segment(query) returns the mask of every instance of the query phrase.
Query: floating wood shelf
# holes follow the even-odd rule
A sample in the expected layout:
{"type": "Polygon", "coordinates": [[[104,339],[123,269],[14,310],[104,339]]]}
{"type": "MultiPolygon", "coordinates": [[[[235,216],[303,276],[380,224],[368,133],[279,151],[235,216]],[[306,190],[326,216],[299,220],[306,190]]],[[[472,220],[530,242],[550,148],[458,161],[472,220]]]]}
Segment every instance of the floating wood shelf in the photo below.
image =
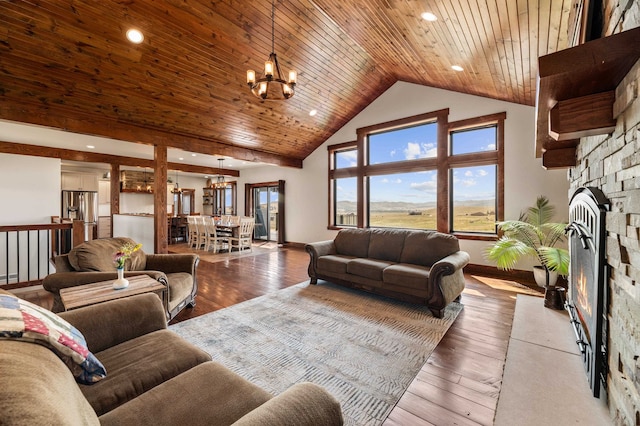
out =
{"type": "Polygon", "coordinates": [[[615,98],[615,89],[640,57],[640,27],[607,37],[593,40],[578,46],[540,57],[539,61],[539,76],[537,96],[536,157],[542,156],[544,167],[548,169],[572,167],[576,164],[575,151],[581,137],[610,133],[615,127],[615,117],[613,117],[613,105],[615,98]]]}

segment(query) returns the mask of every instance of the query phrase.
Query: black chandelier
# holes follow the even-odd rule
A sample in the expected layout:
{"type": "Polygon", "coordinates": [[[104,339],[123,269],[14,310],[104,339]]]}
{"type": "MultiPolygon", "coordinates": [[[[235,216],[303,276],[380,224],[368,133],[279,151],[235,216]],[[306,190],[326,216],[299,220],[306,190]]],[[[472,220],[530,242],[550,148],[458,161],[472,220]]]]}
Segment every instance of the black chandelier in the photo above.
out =
{"type": "Polygon", "coordinates": [[[282,77],[281,69],[280,69],[275,51],[275,34],[274,30],[275,12],[274,0],[272,0],[271,22],[272,26],[271,53],[268,59],[265,63],[264,72],[261,78],[256,79],[256,74],[254,70],[247,70],[247,83],[252,92],[255,96],[265,100],[283,100],[291,98],[294,94],[294,90],[297,79],[297,72],[291,69],[288,74],[288,79],[286,82],[282,77]]]}
{"type": "Polygon", "coordinates": [[[216,184],[215,182],[214,187],[217,189],[222,189],[226,188],[227,184],[225,180],[224,176],[222,173],[222,163],[224,160],[224,158],[220,158],[218,159],[219,165],[219,173],[216,179],[216,184]]]}

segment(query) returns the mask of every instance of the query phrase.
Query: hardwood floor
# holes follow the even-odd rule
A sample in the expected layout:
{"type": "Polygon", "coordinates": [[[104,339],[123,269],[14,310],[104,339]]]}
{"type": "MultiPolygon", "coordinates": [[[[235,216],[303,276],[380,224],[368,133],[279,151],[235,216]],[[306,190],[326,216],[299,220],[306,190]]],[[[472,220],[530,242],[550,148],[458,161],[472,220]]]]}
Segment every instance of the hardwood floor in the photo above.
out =
{"type": "MultiPolygon", "coordinates": [[[[504,280],[470,275],[465,275],[467,283],[462,298],[464,308],[452,326],[385,422],[384,426],[409,425],[492,425],[501,385],[505,360],[515,305],[516,293],[539,294],[530,289],[513,286],[504,280]]],[[[228,259],[212,263],[201,261],[198,268],[199,289],[196,308],[183,310],[171,323],[176,323],[308,280],[308,255],[303,250],[294,248],[277,248],[272,250],[256,251],[255,255],[228,259]]],[[[25,298],[46,307],[51,307],[50,298],[45,291],[20,294],[25,298]]],[[[174,251],[184,251],[184,248],[171,247],[174,251]]]]}

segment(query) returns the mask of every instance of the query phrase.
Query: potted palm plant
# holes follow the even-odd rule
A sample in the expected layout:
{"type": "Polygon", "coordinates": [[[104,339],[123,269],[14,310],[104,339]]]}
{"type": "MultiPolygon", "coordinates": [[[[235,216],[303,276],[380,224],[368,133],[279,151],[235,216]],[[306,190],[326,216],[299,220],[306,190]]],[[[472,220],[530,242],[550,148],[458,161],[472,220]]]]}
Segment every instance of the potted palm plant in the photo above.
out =
{"type": "Polygon", "coordinates": [[[554,287],[558,275],[568,276],[569,262],[569,254],[567,249],[555,247],[556,244],[564,240],[565,223],[556,223],[551,221],[555,213],[555,207],[550,204],[548,198],[544,196],[538,196],[535,205],[522,212],[518,220],[503,221],[497,223],[498,230],[502,232],[502,236],[486,251],[486,256],[489,260],[494,261],[499,269],[511,270],[522,257],[533,257],[539,262],[540,266],[534,266],[534,278],[540,287],[554,287]]]}

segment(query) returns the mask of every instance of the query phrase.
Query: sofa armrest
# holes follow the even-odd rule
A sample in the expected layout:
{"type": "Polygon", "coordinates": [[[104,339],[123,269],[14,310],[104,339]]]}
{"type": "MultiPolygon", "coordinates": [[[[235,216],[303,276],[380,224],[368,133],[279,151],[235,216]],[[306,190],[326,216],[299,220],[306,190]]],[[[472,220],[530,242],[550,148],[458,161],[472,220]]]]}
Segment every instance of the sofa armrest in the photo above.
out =
{"type": "Polygon", "coordinates": [[[85,337],[89,350],[95,353],[132,339],[167,327],[165,311],[161,300],[156,294],[146,293],[89,306],[61,313],[59,315],[78,329],[85,337]]]}
{"type": "Polygon", "coordinates": [[[325,255],[336,254],[336,248],[333,240],[329,240],[325,241],[310,243],[305,245],[305,250],[313,257],[317,258],[325,255]]]}
{"type": "Polygon", "coordinates": [[[339,402],[320,386],[307,382],[297,384],[248,413],[232,424],[236,426],[311,426],[320,425],[327,426],[343,424],[343,417],[339,402]]]}
{"type": "Polygon", "coordinates": [[[42,282],[43,288],[48,291],[53,293],[58,294],[61,289],[97,282],[113,279],[113,280],[117,279],[117,273],[114,268],[114,272],[56,272],[45,277],[42,282]]]}
{"type": "Polygon", "coordinates": [[[457,270],[461,269],[468,264],[470,260],[470,256],[466,252],[462,251],[458,251],[440,260],[433,264],[430,270],[430,280],[432,276],[435,278],[440,277],[445,275],[449,275],[453,274],[457,270]]]}
{"type": "Polygon", "coordinates": [[[311,283],[313,284],[317,283],[317,264],[318,258],[325,255],[336,254],[336,248],[333,240],[328,240],[319,242],[309,243],[305,245],[305,250],[309,253],[310,257],[310,262],[308,268],[308,274],[311,279],[311,283]]]}
{"type": "Polygon", "coordinates": [[[161,271],[166,274],[171,273],[185,272],[195,276],[197,266],[199,259],[199,255],[186,253],[184,254],[146,254],[146,269],[149,270],[161,271]]]}

